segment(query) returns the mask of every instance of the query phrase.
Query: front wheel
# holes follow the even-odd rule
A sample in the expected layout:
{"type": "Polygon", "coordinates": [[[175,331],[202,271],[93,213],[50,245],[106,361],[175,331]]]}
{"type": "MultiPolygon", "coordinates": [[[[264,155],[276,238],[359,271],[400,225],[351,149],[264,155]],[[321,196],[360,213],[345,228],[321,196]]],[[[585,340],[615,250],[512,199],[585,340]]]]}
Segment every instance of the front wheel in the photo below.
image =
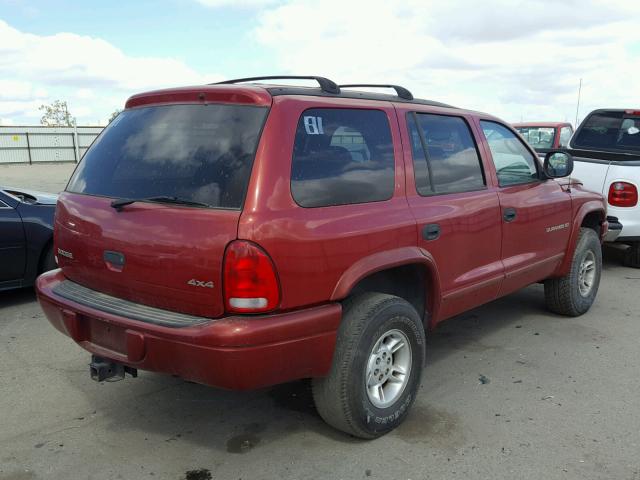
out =
{"type": "Polygon", "coordinates": [[[565,277],[546,280],[544,284],[545,298],[547,306],[553,312],[568,316],[578,316],[588,311],[595,299],[599,286],[602,268],[602,248],[597,234],[593,229],[582,228],[577,243],[569,273],[565,277]]]}
{"type": "Polygon", "coordinates": [[[314,399],[318,412],[327,423],[340,430],[354,436],[366,439],[376,438],[394,429],[404,421],[419,388],[425,356],[425,335],[423,323],[415,309],[405,300],[391,295],[376,293],[367,293],[345,301],[343,319],[339,330],[332,368],[327,377],[314,379],[313,384],[314,399]]]}

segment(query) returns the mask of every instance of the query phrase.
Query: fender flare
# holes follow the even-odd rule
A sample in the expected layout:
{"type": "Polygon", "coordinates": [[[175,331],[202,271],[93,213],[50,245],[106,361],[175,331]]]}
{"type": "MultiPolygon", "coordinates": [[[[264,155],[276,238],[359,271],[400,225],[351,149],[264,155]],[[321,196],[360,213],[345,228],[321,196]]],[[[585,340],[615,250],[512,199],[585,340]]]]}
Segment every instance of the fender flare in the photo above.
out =
{"type": "Polygon", "coordinates": [[[563,261],[558,270],[559,276],[564,276],[568,274],[576,247],[582,223],[587,215],[594,212],[598,212],[601,216],[602,222],[606,221],[606,212],[601,201],[593,200],[584,203],[579,209],[574,217],[571,232],[567,246],[567,250],[563,261]]]}
{"type": "Polygon", "coordinates": [[[331,296],[331,301],[340,301],[347,297],[358,282],[371,274],[391,268],[412,264],[420,264],[426,268],[429,279],[425,293],[427,301],[425,312],[429,312],[429,325],[433,325],[439,311],[441,294],[439,273],[435,261],[430,253],[422,248],[409,246],[378,252],[360,259],[343,272],[336,285],[331,296]]]}

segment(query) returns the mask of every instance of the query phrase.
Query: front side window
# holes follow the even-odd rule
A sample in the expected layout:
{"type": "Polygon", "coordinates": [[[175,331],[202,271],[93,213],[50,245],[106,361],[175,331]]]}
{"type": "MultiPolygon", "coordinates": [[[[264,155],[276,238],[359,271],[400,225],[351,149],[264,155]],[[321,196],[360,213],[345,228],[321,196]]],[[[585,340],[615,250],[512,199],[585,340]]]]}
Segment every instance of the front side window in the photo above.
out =
{"type": "Polygon", "coordinates": [[[533,182],[539,179],[536,161],[533,155],[510,129],[496,122],[482,120],[480,124],[491,151],[500,186],[506,186],[533,182]]]}
{"type": "Polygon", "coordinates": [[[550,149],[553,147],[556,129],[552,127],[516,127],[516,129],[534,149],[550,149]]]}
{"type": "Polygon", "coordinates": [[[460,117],[430,114],[414,114],[410,113],[408,117],[409,130],[411,137],[415,182],[418,193],[423,196],[444,193],[453,193],[477,190],[486,187],[479,156],[470,130],[464,119],[460,117]]]}
{"type": "Polygon", "coordinates": [[[316,207],[363,203],[387,200],[392,197],[394,189],[394,152],[389,123],[386,113],[380,110],[315,108],[305,111],[300,118],[297,127],[292,161],[291,190],[294,200],[303,207],[316,207]]]}
{"type": "Polygon", "coordinates": [[[70,181],[67,190],[71,192],[118,198],[175,197],[217,208],[240,209],[243,203],[262,126],[268,111],[265,107],[211,104],[207,105],[173,105],[138,108],[124,111],[114,119],[88,150],[70,181]]]}
{"type": "Polygon", "coordinates": [[[573,131],[571,127],[566,126],[561,128],[560,133],[559,143],[559,147],[567,147],[573,131]]]}

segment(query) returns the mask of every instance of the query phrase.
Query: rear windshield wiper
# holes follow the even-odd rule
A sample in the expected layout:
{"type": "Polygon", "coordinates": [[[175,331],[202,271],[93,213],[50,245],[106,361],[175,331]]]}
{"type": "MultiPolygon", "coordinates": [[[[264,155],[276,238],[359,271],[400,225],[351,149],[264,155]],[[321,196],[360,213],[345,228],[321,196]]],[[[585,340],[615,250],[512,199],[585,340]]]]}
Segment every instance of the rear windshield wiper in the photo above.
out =
{"type": "Polygon", "coordinates": [[[119,211],[125,206],[137,202],[151,202],[175,204],[184,205],[204,207],[210,207],[210,205],[173,196],[152,196],[154,197],[135,198],[137,199],[128,198],[118,199],[111,202],[111,207],[119,211]]]}

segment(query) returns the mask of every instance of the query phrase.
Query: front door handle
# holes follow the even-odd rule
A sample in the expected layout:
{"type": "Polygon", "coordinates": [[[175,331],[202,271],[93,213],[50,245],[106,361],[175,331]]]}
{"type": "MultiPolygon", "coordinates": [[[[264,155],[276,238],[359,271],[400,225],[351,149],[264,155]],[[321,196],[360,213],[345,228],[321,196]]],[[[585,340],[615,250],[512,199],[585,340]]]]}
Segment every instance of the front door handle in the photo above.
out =
{"type": "Polygon", "coordinates": [[[432,240],[436,240],[440,236],[441,230],[439,224],[429,224],[424,226],[422,231],[423,239],[428,241],[432,240]]]}
{"type": "Polygon", "coordinates": [[[503,214],[503,219],[507,222],[511,222],[515,220],[517,216],[517,212],[515,208],[505,208],[503,214]]]}

